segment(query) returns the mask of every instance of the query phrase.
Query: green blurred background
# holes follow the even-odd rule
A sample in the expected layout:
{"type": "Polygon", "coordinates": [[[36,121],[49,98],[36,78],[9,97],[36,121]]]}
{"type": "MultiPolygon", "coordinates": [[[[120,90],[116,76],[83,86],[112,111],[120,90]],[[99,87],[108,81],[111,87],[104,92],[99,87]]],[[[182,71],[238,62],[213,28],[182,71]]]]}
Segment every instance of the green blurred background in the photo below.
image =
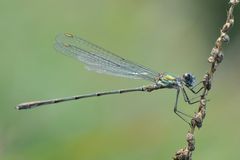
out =
{"type": "MultiPolygon", "coordinates": [[[[60,159],[83,160],[148,160],[170,159],[176,151],[186,145],[185,136],[189,127],[173,113],[173,106],[176,94],[174,90],[160,90],[150,94],[140,93],[134,93],[125,95],[101,97],[66,103],[25,111],[18,111],[13,108],[19,103],[34,100],[53,98],[98,91],[141,86],[149,83],[139,80],[134,80],[98,74],[85,70],[82,64],[75,60],[57,53],[53,46],[56,34],[66,32],[73,33],[112,51],[123,57],[144,65],[160,72],[167,71],[179,76],[186,72],[193,72],[199,80],[209,68],[207,59],[221,28],[226,18],[227,0],[210,0],[206,1],[176,0],[73,0],[64,1],[54,0],[50,1],[46,0],[37,1],[23,0],[0,0],[0,68],[1,72],[0,91],[0,159],[7,160],[47,160],[60,159]]],[[[239,108],[240,87],[239,83],[240,45],[240,10],[239,5],[235,11],[235,24],[230,34],[231,39],[230,44],[224,47],[225,58],[214,78],[213,89],[208,97],[212,100],[208,103],[207,115],[202,129],[196,132],[196,150],[193,155],[194,159],[214,160],[240,159],[239,149],[240,147],[239,108]]],[[[197,105],[189,106],[181,100],[180,105],[186,112],[191,113],[197,110],[197,105]]]]}

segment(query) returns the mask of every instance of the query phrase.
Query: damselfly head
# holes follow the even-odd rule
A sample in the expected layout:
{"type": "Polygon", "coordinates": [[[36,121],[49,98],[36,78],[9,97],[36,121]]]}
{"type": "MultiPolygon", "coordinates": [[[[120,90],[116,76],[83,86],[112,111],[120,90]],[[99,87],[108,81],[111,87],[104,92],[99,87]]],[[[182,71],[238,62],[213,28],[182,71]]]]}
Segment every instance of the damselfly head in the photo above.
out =
{"type": "Polygon", "coordinates": [[[190,73],[185,73],[183,76],[183,80],[185,84],[187,87],[191,87],[195,84],[195,80],[196,80],[194,75],[190,73]]]}

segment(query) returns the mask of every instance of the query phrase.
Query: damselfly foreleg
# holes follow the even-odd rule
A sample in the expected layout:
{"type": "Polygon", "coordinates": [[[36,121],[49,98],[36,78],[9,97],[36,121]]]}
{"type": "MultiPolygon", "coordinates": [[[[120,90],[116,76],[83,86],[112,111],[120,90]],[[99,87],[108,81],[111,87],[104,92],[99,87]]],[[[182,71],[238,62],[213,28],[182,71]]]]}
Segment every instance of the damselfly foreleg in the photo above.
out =
{"type": "MultiPolygon", "coordinates": [[[[194,104],[199,102],[201,100],[192,101],[190,100],[195,99],[199,97],[195,97],[190,99],[185,89],[182,87],[181,90],[182,88],[183,98],[184,96],[184,101],[188,103],[189,104],[194,104]]],[[[200,94],[199,99],[201,96],[200,94]]]]}
{"type": "Polygon", "coordinates": [[[200,87],[197,91],[193,90],[198,86],[204,82],[202,81],[201,81],[192,87],[187,87],[192,93],[197,94],[203,89],[204,89],[204,86],[200,87]]]}

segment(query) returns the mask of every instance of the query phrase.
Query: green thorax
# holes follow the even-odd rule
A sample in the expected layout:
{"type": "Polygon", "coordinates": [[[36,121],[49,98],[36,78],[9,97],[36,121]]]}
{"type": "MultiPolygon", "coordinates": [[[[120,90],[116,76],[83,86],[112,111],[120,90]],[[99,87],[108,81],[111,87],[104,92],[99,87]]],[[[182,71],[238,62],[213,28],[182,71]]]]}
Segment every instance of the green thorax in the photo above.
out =
{"type": "Polygon", "coordinates": [[[164,86],[172,88],[173,86],[177,85],[177,77],[168,73],[162,73],[159,75],[161,75],[158,83],[164,86]]]}

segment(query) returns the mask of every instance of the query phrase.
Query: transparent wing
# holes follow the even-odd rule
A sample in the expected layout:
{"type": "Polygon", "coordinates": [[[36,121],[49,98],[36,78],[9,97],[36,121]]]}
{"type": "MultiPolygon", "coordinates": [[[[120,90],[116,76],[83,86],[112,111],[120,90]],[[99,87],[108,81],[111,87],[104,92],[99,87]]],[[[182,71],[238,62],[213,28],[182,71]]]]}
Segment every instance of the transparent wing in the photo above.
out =
{"type": "Polygon", "coordinates": [[[56,38],[56,42],[55,46],[57,50],[67,55],[70,55],[77,59],[85,64],[87,69],[97,71],[95,72],[110,74],[112,75],[124,77],[138,79],[143,79],[151,81],[156,82],[156,77],[158,77],[158,73],[151,70],[143,66],[134,63],[130,61],[120,57],[100,47],[83,39],[79,37],[77,37],[71,34],[59,34],[56,38]]]}

